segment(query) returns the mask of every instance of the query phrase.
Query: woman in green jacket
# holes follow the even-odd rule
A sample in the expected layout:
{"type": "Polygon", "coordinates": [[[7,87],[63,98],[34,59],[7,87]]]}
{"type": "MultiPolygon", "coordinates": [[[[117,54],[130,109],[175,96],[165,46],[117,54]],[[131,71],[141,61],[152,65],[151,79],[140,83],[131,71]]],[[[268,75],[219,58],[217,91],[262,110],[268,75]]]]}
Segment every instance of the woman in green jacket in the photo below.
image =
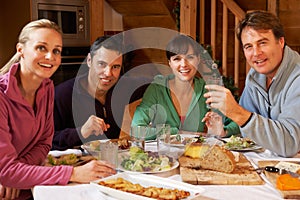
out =
{"type": "MultiPolygon", "coordinates": [[[[167,76],[157,75],[147,89],[142,99],[141,103],[136,110],[132,121],[132,125],[139,125],[146,126],[151,124],[154,128],[156,124],[170,124],[171,128],[171,134],[176,134],[180,131],[195,132],[205,132],[205,122],[201,122],[209,110],[205,104],[206,99],[202,95],[206,92],[204,88],[205,82],[203,79],[196,76],[200,62],[201,52],[200,45],[191,38],[185,35],[178,35],[167,44],[166,53],[169,65],[173,73],[167,76]]],[[[224,128],[224,133],[220,136],[228,136],[239,133],[239,127],[229,119],[225,117],[224,128]]],[[[145,139],[155,139],[156,135],[148,135],[145,139]]]]}

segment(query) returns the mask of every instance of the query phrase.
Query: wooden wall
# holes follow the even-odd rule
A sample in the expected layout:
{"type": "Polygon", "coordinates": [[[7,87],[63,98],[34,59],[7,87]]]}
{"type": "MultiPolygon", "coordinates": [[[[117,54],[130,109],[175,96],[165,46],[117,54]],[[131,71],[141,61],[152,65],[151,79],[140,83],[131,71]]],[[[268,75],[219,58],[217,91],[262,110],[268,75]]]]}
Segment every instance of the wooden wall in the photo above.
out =
{"type": "Polygon", "coordinates": [[[16,47],[18,36],[20,32],[22,27],[30,21],[30,0],[11,0],[7,1],[1,1],[0,12],[0,68],[9,61],[9,60],[16,51],[16,47]]]}

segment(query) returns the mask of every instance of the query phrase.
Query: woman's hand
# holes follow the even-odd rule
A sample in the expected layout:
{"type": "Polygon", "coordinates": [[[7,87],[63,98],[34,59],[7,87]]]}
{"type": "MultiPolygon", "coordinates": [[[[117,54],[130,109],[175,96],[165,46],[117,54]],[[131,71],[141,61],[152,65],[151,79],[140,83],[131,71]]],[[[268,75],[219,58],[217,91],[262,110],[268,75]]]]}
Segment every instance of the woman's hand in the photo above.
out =
{"type": "MultiPolygon", "coordinates": [[[[214,112],[210,111],[208,112],[207,112],[202,120],[203,123],[204,121],[206,126],[207,126],[208,131],[211,129],[217,129],[213,127],[217,121],[215,120],[219,120],[223,121],[222,116],[221,116],[218,114],[214,112]]],[[[218,129],[221,131],[215,136],[223,137],[226,136],[227,133],[226,132],[223,127],[223,126],[222,124],[222,129],[218,129]]],[[[207,136],[207,135],[208,134],[204,135],[207,136]]]]}
{"type": "Polygon", "coordinates": [[[3,200],[10,200],[18,198],[20,193],[20,190],[18,189],[13,188],[5,187],[0,184],[0,198],[3,200]]]}
{"type": "Polygon", "coordinates": [[[71,182],[88,183],[91,181],[92,181],[106,177],[112,175],[116,174],[115,166],[112,165],[104,161],[93,160],[88,163],[84,165],[78,167],[74,167],[73,172],[70,179],[71,182]]]}
{"type": "Polygon", "coordinates": [[[91,115],[82,127],[81,129],[81,133],[84,139],[85,138],[86,138],[93,134],[97,136],[100,135],[104,134],[104,131],[108,131],[107,130],[110,126],[110,125],[105,123],[105,121],[101,118],[98,117],[94,115],[91,115]]]}

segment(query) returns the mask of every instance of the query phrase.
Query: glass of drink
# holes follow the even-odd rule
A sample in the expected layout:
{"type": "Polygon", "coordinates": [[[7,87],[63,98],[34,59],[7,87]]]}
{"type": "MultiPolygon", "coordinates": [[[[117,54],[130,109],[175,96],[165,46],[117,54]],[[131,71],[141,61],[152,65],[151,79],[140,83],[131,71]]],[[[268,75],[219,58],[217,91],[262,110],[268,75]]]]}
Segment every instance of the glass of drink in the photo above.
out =
{"type": "Polygon", "coordinates": [[[101,143],[100,148],[100,159],[104,161],[106,161],[112,164],[116,167],[118,166],[118,143],[116,142],[104,142],[106,143],[101,143]]]}
{"type": "Polygon", "coordinates": [[[207,129],[208,127],[207,133],[207,137],[220,137],[222,135],[223,131],[223,116],[219,113],[216,111],[209,111],[209,119],[207,129]]]}
{"type": "Polygon", "coordinates": [[[157,146],[158,154],[161,155],[169,155],[170,153],[170,125],[168,124],[156,124],[156,128],[157,146]]]}
{"type": "MultiPolygon", "coordinates": [[[[206,81],[206,85],[218,85],[223,86],[223,81],[222,76],[213,76],[209,77],[206,81]]],[[[207,108],[211,108],[209,104],[207,104],[207,108]]]]}
{"type": "Polygon", "coordinates": [[[132,126],[131,129],[130,133],[131,135],[132,146],[136,146],[142,149],[143,150],[145,150],[145,138],[148,132],[148,128],[150,127],[146,126],[132,126]]]}

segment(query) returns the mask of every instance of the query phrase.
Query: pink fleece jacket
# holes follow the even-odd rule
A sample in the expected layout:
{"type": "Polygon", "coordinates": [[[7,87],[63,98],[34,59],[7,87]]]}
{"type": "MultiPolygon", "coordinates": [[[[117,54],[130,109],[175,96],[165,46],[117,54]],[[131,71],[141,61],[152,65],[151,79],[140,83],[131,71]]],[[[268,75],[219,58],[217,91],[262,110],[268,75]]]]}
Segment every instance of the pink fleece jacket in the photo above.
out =
{"type": "Polygon", "coordinates": [[[29,189],[36,185],[68,184],[73,168],[69,166],[46,167],[42,165],[51,147],[54,130],[53,112],[54,98],[54,87],[51,79],[45,79],[42,83],[36,94],[36,106],[34,110],[24,99],[18,87],[15,75],[19,67],[19,64],[14,64],[8,73],[0,76],[0,183],[4,186],[22,189],[29,189]]]}

